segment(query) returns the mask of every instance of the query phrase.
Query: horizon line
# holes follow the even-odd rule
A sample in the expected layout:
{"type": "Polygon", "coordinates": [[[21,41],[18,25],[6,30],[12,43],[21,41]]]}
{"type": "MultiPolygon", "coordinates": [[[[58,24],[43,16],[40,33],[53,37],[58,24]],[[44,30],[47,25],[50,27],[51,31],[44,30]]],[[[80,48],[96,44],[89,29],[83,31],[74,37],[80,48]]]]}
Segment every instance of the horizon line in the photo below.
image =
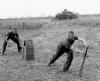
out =
{"type": "MultiPolygon", "coordinates": [[[[47,16],[44,15],[44,16],[40,15],[40,16],[15,16],[15,17],[4,17],[4,18],[2,18],[0,17],[0,19],[19,19],[22,18],[23,19],[23,18],[48,18],[48,17],[56,17],[52,15],[47,15],[47,16]]],[[[79,16],[99,16],[100,15],[100,13],[94,13],[94,14],[79,14],[79,13],[77,13],[79,16]]],[[[76,12],[75,12],[76,13],[76,12]]]]}

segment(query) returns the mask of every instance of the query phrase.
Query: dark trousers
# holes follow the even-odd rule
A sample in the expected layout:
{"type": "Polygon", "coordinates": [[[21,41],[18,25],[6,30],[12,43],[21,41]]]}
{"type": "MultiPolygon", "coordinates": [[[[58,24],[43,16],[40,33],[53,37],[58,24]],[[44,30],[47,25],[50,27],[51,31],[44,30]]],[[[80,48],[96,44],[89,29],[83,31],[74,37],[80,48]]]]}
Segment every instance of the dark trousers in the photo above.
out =
{"type": "Polygon", "coordinates": [[[69,68],[72,62],[73,58],[73,51],[70,49],[66,49],[66,47],[61,45],[58,45],[56,53],[51,60],[49,64],[49,65],[54,63],[58,58],[66,52],[67,54],[67,59],[64,65],[63,71],[64,70],[69,70],[69,68]]]}
{"type": "Polygon", "coordinates": [[[3,56],[6,49],[7,43],[7,41],[10,39],[17,44],[18,51],[21,51],[22,47],[21,47],[19,39],[15,37],[11,38],[10,38],[6,40],[4,40],[2,52],[3,56]]]}

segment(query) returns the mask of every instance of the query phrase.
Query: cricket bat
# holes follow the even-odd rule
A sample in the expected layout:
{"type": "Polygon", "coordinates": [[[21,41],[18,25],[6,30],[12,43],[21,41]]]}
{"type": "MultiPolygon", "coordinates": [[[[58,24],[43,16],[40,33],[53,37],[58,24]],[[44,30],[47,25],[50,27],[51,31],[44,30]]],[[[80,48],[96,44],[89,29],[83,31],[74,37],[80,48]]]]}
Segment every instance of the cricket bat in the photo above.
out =
{"type": "Polygon", "coordinates": [[[81,78],[82,76],[83,68],[85,61],[85,59],[87,55],[87,51],[89,47],[89,45],[86,49],[85,53],[84,54],[83,60],[80,68],[79,75],[81,78]]]}

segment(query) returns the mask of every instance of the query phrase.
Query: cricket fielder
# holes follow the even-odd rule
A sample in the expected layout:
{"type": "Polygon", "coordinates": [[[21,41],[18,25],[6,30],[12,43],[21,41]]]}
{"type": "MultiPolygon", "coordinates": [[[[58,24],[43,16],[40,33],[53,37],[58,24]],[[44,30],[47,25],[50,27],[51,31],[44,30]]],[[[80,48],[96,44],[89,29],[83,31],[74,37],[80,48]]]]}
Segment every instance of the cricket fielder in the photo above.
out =
{"type": "Polygon", "coordinates": [[[8,32],[5,36],[4,43],[3,44],[2,55],[4,55],[4,51],[5,52],[8,40],[10,39],[17,44],[18,51],[19,53],[22,49],[20,42],[19,36],[17,32],[17,29],[13,29],[12,31],[8,32]]]}

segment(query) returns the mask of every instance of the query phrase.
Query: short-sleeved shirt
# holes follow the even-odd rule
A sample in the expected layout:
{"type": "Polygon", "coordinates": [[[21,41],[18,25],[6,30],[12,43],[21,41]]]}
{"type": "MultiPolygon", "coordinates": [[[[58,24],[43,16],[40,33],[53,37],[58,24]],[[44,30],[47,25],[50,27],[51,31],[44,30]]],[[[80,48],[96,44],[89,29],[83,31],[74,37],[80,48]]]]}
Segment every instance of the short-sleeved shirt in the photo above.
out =
{"type": "Polygon", "coordinates": [[[75,41],[76,40],[78,40],[78,37],[74,35],[70,37],[69,37],[65,40],[60,42],[61,45],[66,47],[67,49],[71,49],[70,48],[75,41]]]}
{"type": "Polygon", "coordinates": [[[18,33],[13,33],[15,32],[11,31],[6,34],[8,40],[9,39],[16,37],[18,38],[19,37],[18,33]]]}

